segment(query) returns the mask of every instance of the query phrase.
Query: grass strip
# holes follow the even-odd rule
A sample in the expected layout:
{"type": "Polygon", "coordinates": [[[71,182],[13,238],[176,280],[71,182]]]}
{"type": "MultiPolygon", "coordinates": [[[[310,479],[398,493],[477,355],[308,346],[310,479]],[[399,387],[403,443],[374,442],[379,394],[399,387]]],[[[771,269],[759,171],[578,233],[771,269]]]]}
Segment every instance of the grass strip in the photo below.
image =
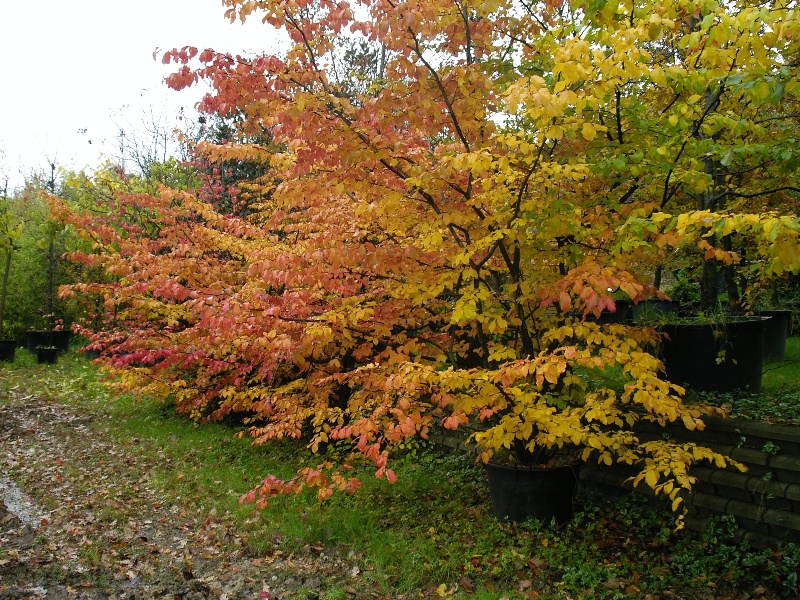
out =
{"type": "MultiPolygon", "coordinates": [[[[682,596],[731,598],[741,590],[789,596],[797,592],[798,548],[790,546],[782,552],[758,551],[732,543],[731,519],[714,520],[704,535],[672,531],[672,514],[631,494],[613,500],[583,489],[578,498],[578,514],[569,525],[558,527],[532,522],[518,525],[498,523],[492,516],[485,475],[467,456],[442,454],[420,442],[411,444],[397,460],[398,481],[393,485],[374,479],[366,467],[360,473],[365,487],[353,496],[338,495],[321,504],[312,493],[275,499],[267,510],[255,513],[251,506],[238,504],[239,497],[269,473],[289,477],[299,465],[315,460],[301,442],[286,440],[256,447],[234,436],[242,427],[225,423],[200,426],[174,413],[169,403],[136,402],[126,397],[110,400],[95,368],[76,356],[67,356],[56,365],[33,365],[34,359],[23,354],[13,365],[0,367],[0,391],[24,388],[28,394],[48,395],[88,414],[109,415],[115,425],[108,433],[148,469],[148,480],[170,503],[179,505],[189,516],[226,515],[247,532],[246,544],[253,556],[315,552],[344,554],[357,562],[363,582],[377,594],[390,597],[407,596],[490,598],[656,598],[663,593],[679,590],[682,596]]],[[[335,588],[324,597],[344,597],[349,591],[335,588]]],[[[296,597],[314,597],[300,588],[296,597]]]]}

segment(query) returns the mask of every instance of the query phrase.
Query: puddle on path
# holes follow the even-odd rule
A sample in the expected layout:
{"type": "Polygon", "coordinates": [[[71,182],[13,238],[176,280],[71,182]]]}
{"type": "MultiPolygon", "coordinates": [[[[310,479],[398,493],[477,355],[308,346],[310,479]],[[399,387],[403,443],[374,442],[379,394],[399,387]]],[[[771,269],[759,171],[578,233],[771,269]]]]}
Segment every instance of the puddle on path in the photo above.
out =
{"type": "Polygon", "coordinates": [[[4,475],[0,475],[0,495],[8,511],[16,515],[20,522],[37,527],[41,524],[42,519],[49,518],[49,514],[41,509],[36,503],[23,493],[21,489],[16,485],[14,481],[4,475]]]}

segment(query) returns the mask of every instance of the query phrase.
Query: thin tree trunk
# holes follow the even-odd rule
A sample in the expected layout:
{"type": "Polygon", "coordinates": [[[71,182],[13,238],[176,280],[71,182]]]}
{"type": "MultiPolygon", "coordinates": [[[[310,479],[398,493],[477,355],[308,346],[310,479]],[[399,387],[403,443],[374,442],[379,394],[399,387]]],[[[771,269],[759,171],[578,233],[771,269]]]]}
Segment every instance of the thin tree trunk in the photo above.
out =
{"type": "MultiPolygon", "coordinates": [[[[729,306],[737,312],[740,312],[741,308],[740,303],[740,293],[735,278],[735,264],[731,264],[724,267],[724,273],[729,306]]],[[[723,244],[723,249],[729,252],[732,250],[731,235],[723,236],[722,242],[723,244]]]]}
{"type": "Polygon", "coordinates": [[[660,289],[662,280],[662,273],[663,269],[662,265],[659,265],[655,268],[653,280],[653,285],[656,289],[660,289]]]}
{"type": "Polygon", "coordinates": [[[47,300],[46,305],[47,315],[46,319],[47,329],[50,333],[50,345],[52,345],[53,313],[53,292],[54,270],[54,245],[51,241],[48,247],[47,290],[47,300]]]}
{"type": "MultiPolygon", "coordinates": [[[[703,255],[702,259],[702,269],[700,281],[700,303],[702,311],[707,311],[716,307],[718,303],[718,297],[716,281],[717,277],[717,260],[713,258],[707,259],[703,255]]],[[[712,158],[706,158],[704,162],[704,172],[710,176],[712,182],[710,188],[698,196],[697,210],[716,211],[716,193],[720,171],[720,163],[712,158]]],[[[705,104],[704,109],[706,114],[712,112],[719,98],[710,88],[706,88],[704,96],[705,104]]],[[[715,236],[710,236],[706,239],[710,245],[715,246],[716,242],[715,236]]],[[[704,137],[701,132],[700,137],[704,137]]]]}
{"type": "Polygon", "coordinates": [[[6,300],[8,279],[10,270],[11,256],[11,250],[6,251],[5,265],[2,284],[2,288],[0,290],[0,339],[3,338],[4,313],[6,300]]]}

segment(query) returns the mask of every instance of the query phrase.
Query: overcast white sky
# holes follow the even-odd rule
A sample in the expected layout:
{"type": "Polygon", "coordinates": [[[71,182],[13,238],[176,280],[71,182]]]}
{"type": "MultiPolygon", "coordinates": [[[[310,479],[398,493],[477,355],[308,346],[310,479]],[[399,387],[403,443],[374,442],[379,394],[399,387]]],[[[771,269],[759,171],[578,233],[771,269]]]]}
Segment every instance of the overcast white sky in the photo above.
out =
{"type": "Polygon", "coordinates": [[[143,113],[152,106],[157,112],[176,116],[182,106],[190,111],[201,95],[201,90],[171,91],[163,83],[163,79],[173,68],[152,60],[153,50],[187,46],[238,53],[255,51],[277,53],[285,46],[284,38],[255,18],[245,24],[227,22],[220,0],[137,0],[133,2],[116,2],[109,0],[40,0],[34,3],[10,0],[0,0],[0,54],[3,58],[0,92],[0,169],[0,177],[11,179],[11,186],[19,185],[25,172],[46,167],[49,158],[66,168],[78,169],[100,165],[104,155],[113,155],[117,145],[118,126],[127,127],[141,123],[143,113]]]}

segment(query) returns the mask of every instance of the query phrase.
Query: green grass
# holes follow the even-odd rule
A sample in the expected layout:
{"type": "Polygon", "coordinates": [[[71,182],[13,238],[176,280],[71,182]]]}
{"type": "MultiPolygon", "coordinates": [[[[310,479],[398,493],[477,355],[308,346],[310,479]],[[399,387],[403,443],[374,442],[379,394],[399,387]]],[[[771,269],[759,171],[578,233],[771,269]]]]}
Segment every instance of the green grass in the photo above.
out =
{"type": "Polygon", "coordinates": [[[800,390],[800,337],[795,336],[787,338],[786,343],[786,350],[784,359],[780,361],[765,363],[762,381],[762,390],[769,392],[777,392],[791,390],[796,392],[800,390]]]}
{"type": "MultiPolygon", "coordinates": [[[[289,478],[299,466],[320,462],[301,443],[287,440],[253,448],[247,438],[236,439],[237,427],[223,424],[198,425],[173,413],[169,403],[133,402],[129,397],[110,401],[94,367],[79,358],[68,357],[51,366],[36,366],[34,358],[21,354],[14,366],[0,365],[0,399],[4,388],[24,386],[28,393],[48,394],[88,412],[110,415],[114,426],[99,418],[92,426],[101,427],[148,469],[150,483],[188,519],[224,514],[246,532],[245,543],[254,555],[311,551],[312,547],[360,561],[361,578],[378,593],[391,596],[424,592],[435,597],[504,598],[642,598],[668,590],[681,590],[683,598],[703,597],[711,581],[718,587],[766,585],[789,595],[797,588],[792,576],[800,556],[794,547],[782,553],[759,553],[734,545],[712,531],[704,538],[692,533],[673,532],[673,515],[632,495],[613,500],[582,489],[578,498],[579,512],[570,524],[556,528],[533,522],[518,525],[497,523],[492,514],[484,470],[466,456],[443,454],[422,445],[396,458],[397,482],[393,485],[375,479],[367,467],[358,468],[364,487],[353,496],[337,495],[322,504],[310,493],[274,498],[267,509],[256,513],[251,505],[239,505],[238,498],[270,473],[289,478]]],[[[346,597],[339,589],[330,591],[330,597],[346,597]]]]}

